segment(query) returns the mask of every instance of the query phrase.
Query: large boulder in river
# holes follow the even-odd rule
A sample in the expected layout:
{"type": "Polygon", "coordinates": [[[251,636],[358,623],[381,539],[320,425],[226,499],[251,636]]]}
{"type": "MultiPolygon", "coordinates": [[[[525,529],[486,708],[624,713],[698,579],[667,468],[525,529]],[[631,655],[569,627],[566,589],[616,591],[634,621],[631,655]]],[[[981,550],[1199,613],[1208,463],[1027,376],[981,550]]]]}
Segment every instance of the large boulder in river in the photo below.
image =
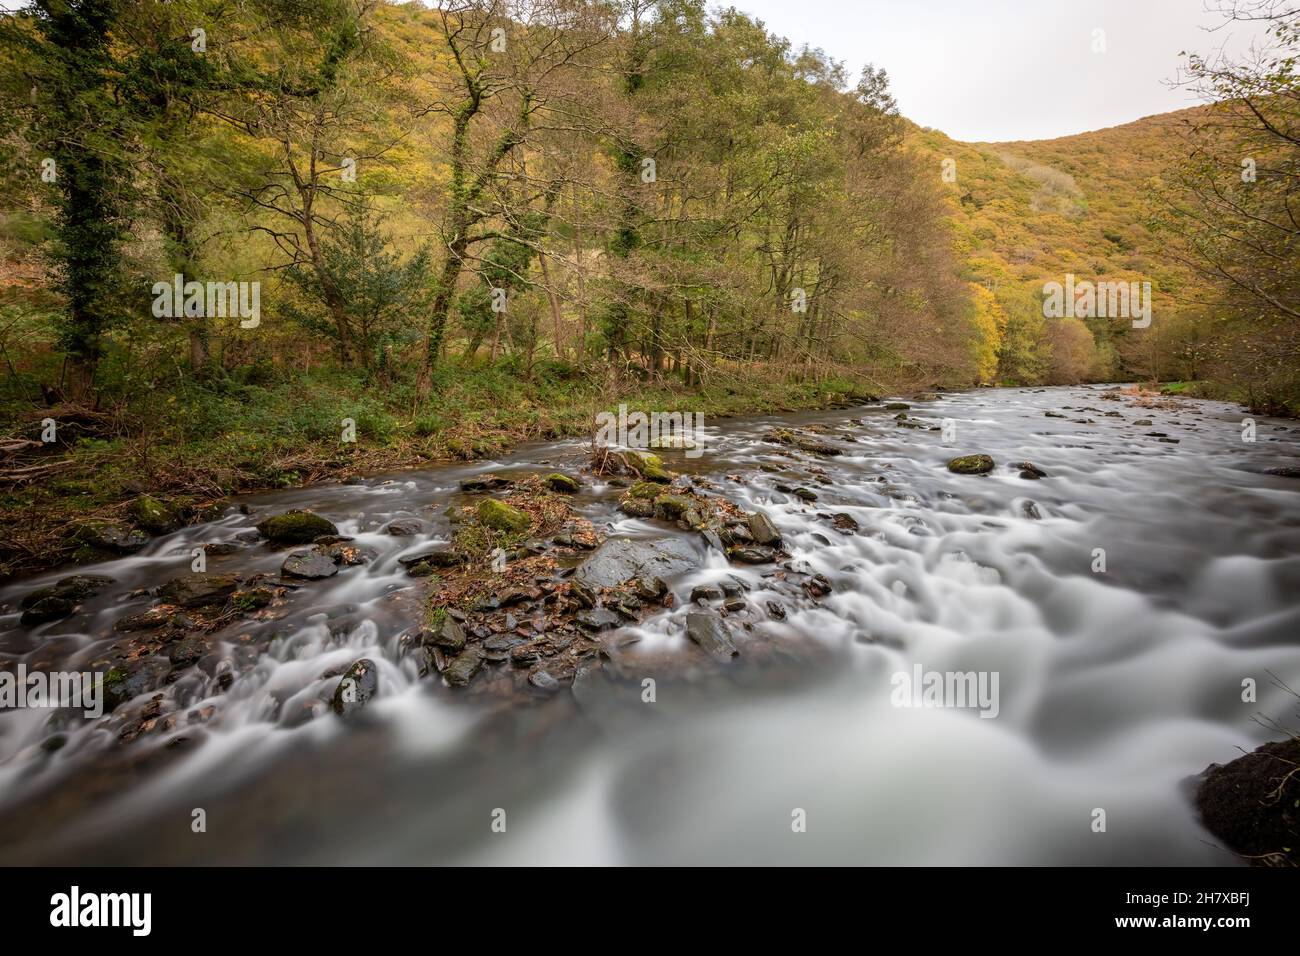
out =
{"type": "Polygon", "coordinates": [[[265,519],[256,525],[257,530],[265,537],[276,543],[285,544],[304,544],[312,542],[319,537],[338,534],[338,529],[333,523],[324,518],[309,511],[301,510],[293,510],[265,519]]]}
{"type": "Polygon", "coordinates": [[[955,474],[972,475],[982,475],[991,472],[996,465],[989,455],[979,454],[954,457],[947,462],[947,469],[955,474]]]}
{"type": "Polygon", "coordinates": [[[633,578],[668,579],[682,574],[698,566],[699,558],[693,548],[680,538],[666,538],[650,540],[636,540],[625,538],[614,538],[608,540],[579,566],[572,579],[587,587],[616,587],[633,578]]]}
{"type": "Polygon", "coordinates": [[[1256,865],[1291,867],[1300,865],[1300,766],[1300,738],[1268,743],[1224,765],[1210,765],[1203,774],[1196,795],[1196,807],[1206,828],[1234,852],[1256,865]]]}

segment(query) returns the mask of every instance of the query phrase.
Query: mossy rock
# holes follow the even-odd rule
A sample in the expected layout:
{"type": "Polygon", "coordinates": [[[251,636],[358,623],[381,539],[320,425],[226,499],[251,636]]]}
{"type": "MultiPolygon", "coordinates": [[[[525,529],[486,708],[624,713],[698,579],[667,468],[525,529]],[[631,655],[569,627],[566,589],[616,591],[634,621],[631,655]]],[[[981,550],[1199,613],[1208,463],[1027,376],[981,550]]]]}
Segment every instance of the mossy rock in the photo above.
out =
{"type": "Polygon", "coordinates": [[[178,529],[182,523],[181,515],[178,509],[150,495],[144,495],[134,500],[129,509],[131,517],[137,526],[153,534],[167,534],[178,529]]]}
{"type": "Polygon", "coordinates": [[[533,519],[525,512],[491,497],[478,502],[477,511],[478,520],[482,525],[497,531],[511,533],[521,533],[528,530],[533,519]]]}
{"type": "Polygon", "coordinates": [[[630,451],[626,455],[626,459],[631,466],[636,469],[645,480],[665,484],[671,481],[672,475],[663,465],[662,460],[656,455],[648,452],[642,453],[630,451]]]}
{"type": "MultiPolygon", "coordinates": [[[[130,554],[142,549],[149,543],[150,537],[142,531],[120,522],[105,520],[92,520],[80,525],[73,533],[74,543],[117,554],[130,554]]],[[[97,557],[92,550],[88,557],[97,557]]]]}
{"type": "Polygon", "coordinates": [[[256,525],[257,530],[265,537],[274,542],[288,544],[303,544],[313,542],[316,538],[326,535],[336,535],[339,531],[333,523],[309,511],[293,510],[283,514],[266,519],[256,525]]]}
{"type": "Polygon", "coordinates": [[[978,454],[954,457],[947,464],[948,470],[956,474],[971,475],[980,475],[990,473],[995,467],[993,459],[989,455],[978,454]]]}
{"type": "Polygon", "coordinates": [[[634,497],[629,495],[623,498],[619,505],[619,510],[630,517],[643,518],[653,517],[655,512],[653,499],[648,497],[634,497]]]}
{"type": "Polygon", "coordinates": [[[578,492],[580,488],[580,484],[578,480],[570,476],[560,473],[552,473],[543,479],[545,485],[554,492],[572,494],[578,492]]]}
{"type": "Polygon", "coordinates": [[[680,495],[664,494],[655,499],[654,503],[656,516],[671,520],[680,518],[693,507],[693,503],[690,499],[680,495]]]}
{"type": "Polygon", "coordinates": [[[636,498],[653,500],[663,493],[662,487],[658,483],[647,481],[640,481],[633,484],[626,492],[626,497],[631,498],[636,498]]]}

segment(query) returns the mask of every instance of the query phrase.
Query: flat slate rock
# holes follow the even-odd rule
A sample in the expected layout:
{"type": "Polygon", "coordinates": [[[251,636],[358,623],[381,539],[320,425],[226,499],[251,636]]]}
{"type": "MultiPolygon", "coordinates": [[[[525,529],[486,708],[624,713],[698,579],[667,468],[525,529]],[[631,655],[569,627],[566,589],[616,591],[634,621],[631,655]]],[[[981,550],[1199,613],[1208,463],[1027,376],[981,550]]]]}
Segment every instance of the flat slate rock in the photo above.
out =
{"type": "Polygon", "coordinates": [[[676,538],[641,540],[616,538],[608,540],[579,566],[573,579],[589,587],[615,587],[630,579],[639,577],[668,579],[689,571],[698,566],[700,560],[694,549],[683,540],[676,538]]]}

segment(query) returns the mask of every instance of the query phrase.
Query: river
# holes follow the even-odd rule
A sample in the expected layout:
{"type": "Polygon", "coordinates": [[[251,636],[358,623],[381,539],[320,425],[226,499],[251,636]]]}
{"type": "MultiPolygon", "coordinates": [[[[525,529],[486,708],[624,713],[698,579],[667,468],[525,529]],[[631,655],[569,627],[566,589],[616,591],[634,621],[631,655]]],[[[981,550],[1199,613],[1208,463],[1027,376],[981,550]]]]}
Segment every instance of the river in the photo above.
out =
{"type": "Polygon", "coordinates": [[[485,472],[577,471],[587,454],[579,440],[523,446],[496,461],[455,464],[238,498],[221,519],[158,538],[139,554],[75,570],[116,580],[69,618],[33,628],[19,624],[18,597],[72,572],[68,569],[0,587],[0,659],[6,668],[89,669],[115,639],[113,622],[151,606],[147,590],[189,570],[191,549],[208,541],[238,545],[208,559],[208,572],[276,572],[285,554],[246,535],[261,516],[310,507],[377,556],[324,581],[304,582],[268,620],[241,620],[219,634],[208,660],[172,676],[155,710],[175,719],[123,743],[115,721],[38,708],[0,713],[0,862],[83,864],[414,864],[437,863],[1235,864],[1194,818],[1188,782],[1210,762],[1225,762],[1277,735],[1268,720],[1296,725],[1298,700],[1269,677],[1300,685],[1300,480],[1264,472],[1300,463],[1300,431],[1293,422],[1257,417],[1257,441],[1242,441],[1244,411],[1221,402],[1108,400],[1099,387],[977,390],[911,404],[918,429],[899,427],[891,410],[853,409],[710,422],[704,455],[664,454],[668,467],[704,477],[746,510],[765,509],[782,534],[795,567],[826,576],[832,593],[792,607],[784,621],[766,612],[772,568],[733,565],[693,534],[617,512],[617,489],[588,479],[574,506],[608,535],[688,537],[702,564],[672,586],[680,601],[620,635],[616,663],[551,697],[520,703],[478,698],[419,673],[397,638],[418,620],[423,583],[406,575],[398,559],[449,538],[446,510],[464,478],[485,472]],[[748,609],[734,617],[740,657],[731,665],[693,656],[683,628],[691,587],[734,575],[746,584],[748,609]],[[897,675],[920,672],[996,674],[996,713],[985,707],[898,707],[897,675]],[[378,664],[380,695],[345,721],[325,707],[342,667],[365,656],[378,664]],[[845,451],[838,457],[795,456],[762,438],[771,425],[808,429],[845,451]],[[681,656],[680,679],[658,682],[648,702],[637,660],[681,656]],[[998,463],[988,476],[953,475],[944,465],[953,455],[979,452],[998,463]],[[761,635],[789,653],[746,668],[746,643],[761,635]],[[401,516],[422,519],[426,533],[398,539],[379,530],[401,516]],[[1008,465],[1025,459],[1047,474],[1029,481],[1008,465]],[[813,488],[814,503],[777,490],[777,485],[813,488]],[[830,512],[852,516],[858,533],[835,529],[830,512]],[[1257,683],[1257,699],[1242,700],[1245,680],[1257,683]]]}

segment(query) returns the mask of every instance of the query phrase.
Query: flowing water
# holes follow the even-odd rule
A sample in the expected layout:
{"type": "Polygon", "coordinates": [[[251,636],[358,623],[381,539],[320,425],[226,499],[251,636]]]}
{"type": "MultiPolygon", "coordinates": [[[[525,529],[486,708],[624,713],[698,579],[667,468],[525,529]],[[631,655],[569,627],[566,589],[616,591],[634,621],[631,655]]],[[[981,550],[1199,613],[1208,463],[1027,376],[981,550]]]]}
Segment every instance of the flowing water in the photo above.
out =
{"type": "MultiPolygon", "coordinates": [[[[1233,864],[1194,819],[1187,781],[1204,768],[1278,736],[1259,721],[1296,724],[1297,701],[1269,675],[1300,689],[1300,481],[1263,472],[1300,463],[1300,428],[1260,417],[1256,443],[1243,442],[1240,408],[1192,399],[1167,408],[1104,400],[1100,388],[975,391],[912,405],[927,426],[951,419],[956,435],[897,427],[891,412],[857,409],[711,423],[704,456],[667,455],[670,467],[706,477],[745,509],[764,508],[782,532],[795,567],[824,574],[835,590],[815,604],[776,593],[770,567],[734,567],[695,535],[617,513],[617,489],[589,481],[574,505],[608,534],[685,537],[700,552],[701,568],[671,585],[682,600],[624,633],[614,660],[551,698],[502,704],[418,676],[397,637],[418,620],[422,582],[408,578],[396,560],[450,537],[445,511],[462,478],[488,470],[577,470],[585,451],[579,441],[522,447],[499,461],[446,466],[244,498],[221,519],[155,540],[143,553],[79,570],[116,579],[71,618],[32,629],[0,616],[0,658],[6,668],[89,669],[115,638],[113,621],[151,605],[146,589],[189,571],[191,549],[204,542],[238,542],[260,517],[298,506],[318,511],[377,558],[295,590],[274,621],[242,621],[220,633],[211,656],[161,689],[160,724],[124,744],[118,715],[92,721],[66,710],[21,709],[0,714],[0,863],[530,863],[1233,864]],[[733,619],[740,658],[713,665],[682,634],[691,586],[733,575],[747,582],[749,609],[733,619]],[[896,706],[894,675],[925,671],[997,675],[996,709],[896,706]],[[364,656],[379,664],[380,696],[344,722],[326,706],[342,668],[364,656]],[[795,460],[761,436],[770,425],[826,427],[819,437],[843,444],[842,457],[795,460]],[[680,678],[659,681],[648,703],[637,661],[681,657],[680,678]],[[989,453],[999,465],[989,477],[952,475],[943,465],[955,453],[989,453]],[[789,648],[785,662],[746,668],[746,643],[760,638],[789,648]],[[416,516],[430,529],[415,539],[379,533],[389,519],[416,516]],[[1026,481],[1008,463],[1029,459],[1049,476],[1026,481]],[[820,496],[812,505],[775,488],[805,484],[820,496]],[[860,532],[840,532],[826,517],[850,514],[860,532]],[[790,605],[784,622],[764,612],[770,598],[790,605]],[[1243,702],[1243,680],[1257,682],[1257,701],[1243,702]]],[[[208,559],[208,571],[276,572],[285,554],[262,543],[208,559]]],[[[2,587],[7,604],[69,570],[2,587]]]]}

